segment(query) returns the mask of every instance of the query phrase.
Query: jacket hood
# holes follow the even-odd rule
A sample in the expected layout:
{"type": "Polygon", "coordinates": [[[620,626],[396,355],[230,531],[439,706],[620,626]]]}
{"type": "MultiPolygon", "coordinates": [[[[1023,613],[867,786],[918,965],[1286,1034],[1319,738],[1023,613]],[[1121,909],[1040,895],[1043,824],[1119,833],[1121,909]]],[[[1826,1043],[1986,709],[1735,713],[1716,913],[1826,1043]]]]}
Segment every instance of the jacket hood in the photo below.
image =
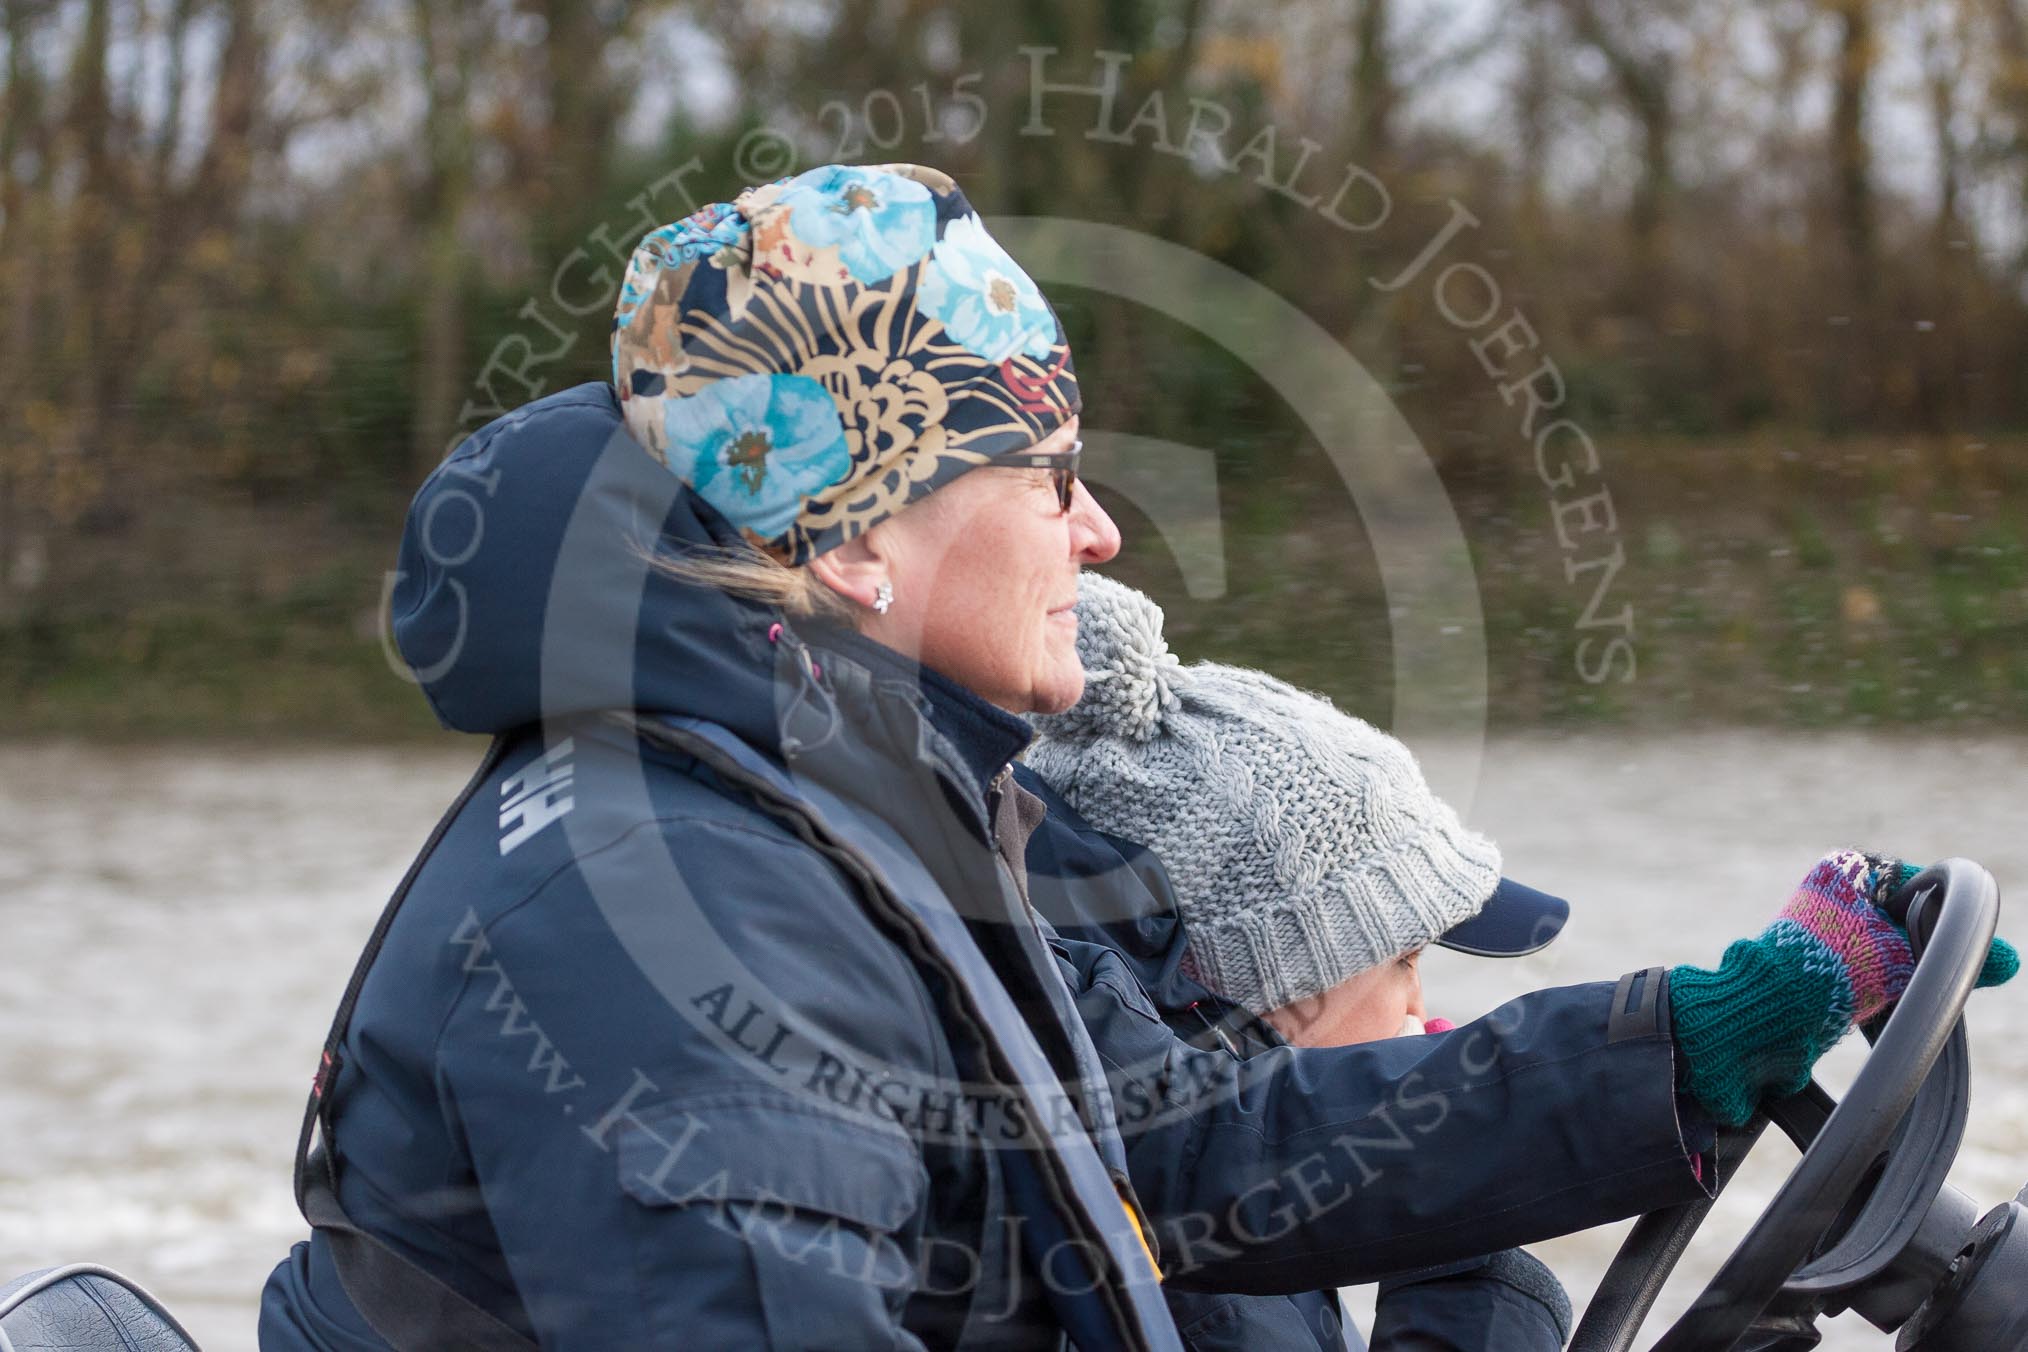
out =
{"type": "Polygon", "coordinates": [[[429,476],[410,506],[389,607],[394,642],[443,725],[458,731],[491,734],[535,722],[610,709],[697,716],[724,725],[759,747],[779,744],[775,668],[788,654],[768,639],[775,612],[705,586],[674,580],[649,565],[655,552],[736,545],[737,533],[628,436],[611,386],[596,381],[544,397],[480,429],[429,476]]]}

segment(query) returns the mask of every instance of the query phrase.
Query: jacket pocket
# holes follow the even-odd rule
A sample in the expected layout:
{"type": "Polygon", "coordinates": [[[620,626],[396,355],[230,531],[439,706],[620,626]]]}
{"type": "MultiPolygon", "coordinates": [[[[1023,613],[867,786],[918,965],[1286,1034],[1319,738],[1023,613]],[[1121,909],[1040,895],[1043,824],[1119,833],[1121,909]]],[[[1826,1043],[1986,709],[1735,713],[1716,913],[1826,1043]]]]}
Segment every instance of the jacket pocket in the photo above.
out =
{"type": "Polygon", "coordinates": [[[902,1307],[915,1284],[915,1234],[928,1176],[910,1139],[898,1128],[841,1117],[784,1091],[746,1089],[688,1096],[636,1111],[615,1136],[620,1187],[648,1215],[640,1258],[645,1300],[664,1282],[724,1281],[727,1269],[744,1269],[751,1290],[741,1295],[721,1290],[718,1299],[749,1300],[773,1350],[888,1348],[914,1344],[899,1332],[902,1307]],[[691,1239],[678,1243],[655,1219],[674,1212],[691,1222],[679,1234],[704,1237],[718,1257],[711,1276],[700,1270],[691,1239]]]}
{"type": "MultiPolygon", "coordinates": [[[[1334,1298],[1327,1293],[1299,1296],[1208,1295],[1184,1292],[1167,1292],[1168,1304],[1186,1352],[1320,1352],[1324,1349],[1364,1350],[1355,1329],[1348,1333],[1334,1298]]],[[[1494,1352],[1516,1352],[1500,1342],[1484,1344],[1494,1352]]],[[[1415,1352],[1410,1345],[1396,1352],[1415,1352]]]]}

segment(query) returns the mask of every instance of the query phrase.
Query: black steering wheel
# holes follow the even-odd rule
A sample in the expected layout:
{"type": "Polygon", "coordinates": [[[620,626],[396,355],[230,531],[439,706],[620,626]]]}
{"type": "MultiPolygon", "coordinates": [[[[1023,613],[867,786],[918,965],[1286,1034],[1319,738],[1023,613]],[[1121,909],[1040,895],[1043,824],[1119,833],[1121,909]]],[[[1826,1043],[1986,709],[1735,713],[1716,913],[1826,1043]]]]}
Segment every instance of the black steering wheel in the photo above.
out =
{"type": "MultiPolygon", "coordinates": [[[[1961,1017],[1996,931],[2000,893],[1989,872],[1966,859],[1948,859],[1927,869],[1897,894],[1891,906],[1908,929],[1917,961],[1908,989],[1872,1037],[1871,1054],[1841,1104],[1813,1083],[1801,1094],[1776,1104],[1745,1128],[1721,1133],[1716,1153],[1721,1185],[1772,1120],[1804,1151],[1794,1170],[1697,1299],[1653,1347],[1653,1352],[1725,1352],[1736,1347],[1780,1349],[1816,1346],[1815,1316],[1826,1309],[1856,1308],[1882,1328],[1898,1327],[1943,1275],[1978,1215],[1970,1200],[1943,1183],[1962,1136],[1969,1063],[1961,1017]]],[[[1628,1352],[1671,1271],[1713,1203],[1705,1200],[1641,1217],[1609,1267],[1570,1345],[1570,1352],[1628,1352]]]]}

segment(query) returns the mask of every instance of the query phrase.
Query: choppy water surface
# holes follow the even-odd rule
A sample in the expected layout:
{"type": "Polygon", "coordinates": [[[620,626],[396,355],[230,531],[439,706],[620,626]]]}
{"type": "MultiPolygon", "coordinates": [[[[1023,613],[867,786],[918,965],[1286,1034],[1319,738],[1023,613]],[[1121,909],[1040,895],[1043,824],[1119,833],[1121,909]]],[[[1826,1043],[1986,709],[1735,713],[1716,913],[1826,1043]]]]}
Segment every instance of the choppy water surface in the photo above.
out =
{"type": "MultiPolygon", "coordinates": [[[[252,1349],[256,1294],[271,1265],[304,1230],[289,1195],[288,1163],[304,1092],[330,1012],[381,903],[478,752],[112,750],[38,746],[0,750],[0,1277],[71,1258],[110,1262],[156,1289],[212,1352],[252,1349]]],[[[1755,931],[1819,852],[1842,843],[1880,845],[1920,859],[1954,852],[1981,859],[2018,898],[2002,930],[2028,936],[2028,742],[1797,738],[1733,734],[1705,738],[1506,740],[1492,747],[1472,818],[1502,841],[1511,874],[1571,897],[1578,910],[1564,937],[1541,956],[1505,963],[1434,953],[1427,964],[1431,1010],[1462,1020],[1532,986],[1613,977],[1632,967],[1714,959],[1726,940],[1755,931]]],[[[2028,985],[1983,994],[1973,1007],[1974,1115],[1954,1180],[1988,1206],[2028,1182],[2028,985]]],[[[1677,1312],[1778,1184],[1794,1153],[1771,1141],[1730,1189],[1662,1304],[1677,1312]]],[[[1623,1226],[1541,1247],[1581,1302],[1614,1249],[1623,1226]]],[[[1827,1325],[1831,1349],[1886,1348],[1890,1341],[1848,1316],[1827,1325]]],[[[1860,1059],[1856,1045],[1836,1053],[1826,1079],[1842,1085],[1860,1059]]]]}

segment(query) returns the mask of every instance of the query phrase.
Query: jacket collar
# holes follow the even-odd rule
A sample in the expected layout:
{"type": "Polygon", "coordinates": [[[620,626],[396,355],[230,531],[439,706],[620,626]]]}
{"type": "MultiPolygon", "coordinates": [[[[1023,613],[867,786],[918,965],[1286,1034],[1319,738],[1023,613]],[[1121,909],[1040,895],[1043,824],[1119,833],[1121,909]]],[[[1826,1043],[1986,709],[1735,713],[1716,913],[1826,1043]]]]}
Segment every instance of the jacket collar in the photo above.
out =
{"type": "Polygon", "coordinates": [[[876,680],[907,685],[920,694],[918,709],[955,751],[972,785],[984,796],[994,780],[1032,739],[1032,730],[1025,720],[996,706],[945,675],[851,629],[834,625],[804,624],[806,640],[814,649],[839,655],[863,665],[876,680]]]}

